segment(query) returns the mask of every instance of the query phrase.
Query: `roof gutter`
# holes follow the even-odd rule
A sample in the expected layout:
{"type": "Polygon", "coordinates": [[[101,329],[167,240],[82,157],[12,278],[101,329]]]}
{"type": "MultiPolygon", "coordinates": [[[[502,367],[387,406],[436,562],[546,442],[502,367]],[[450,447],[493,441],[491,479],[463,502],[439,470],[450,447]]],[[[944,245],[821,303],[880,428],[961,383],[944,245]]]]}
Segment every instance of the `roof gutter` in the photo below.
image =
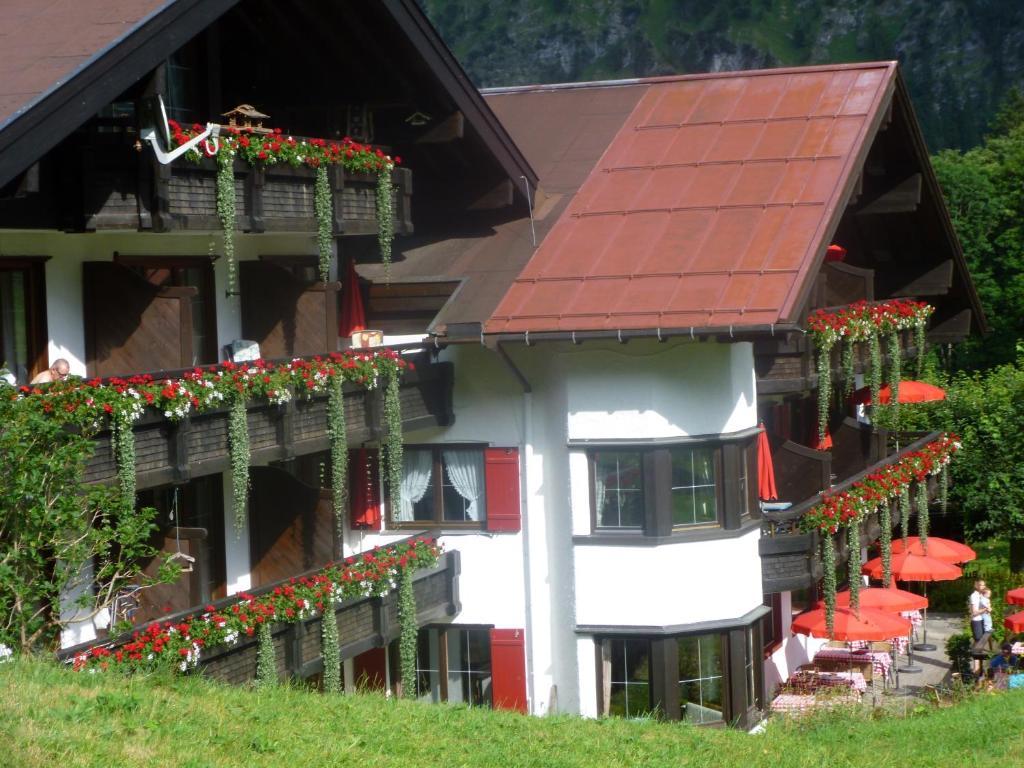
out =
{"type": "Polygon", "coordinates": [[[611,330],[520,332],[486,334],[482,332],[443,336],[435,336],[436,343],[464,343],[473,342],[499,346],[503,343],[524,343],[528,346],[542,342],[570,342],[577,344],[587,341],[614,340],[624,343],[634,339],[654,338],[661,342],[673,338],[703,338],[727,336],[732,339],[744,340],[751,336],[772,336],[797,332],[803,333],[804,329],[796,323],[784,323],[735,326],[697,326],[669,328],[623,329],[611,330]]]}

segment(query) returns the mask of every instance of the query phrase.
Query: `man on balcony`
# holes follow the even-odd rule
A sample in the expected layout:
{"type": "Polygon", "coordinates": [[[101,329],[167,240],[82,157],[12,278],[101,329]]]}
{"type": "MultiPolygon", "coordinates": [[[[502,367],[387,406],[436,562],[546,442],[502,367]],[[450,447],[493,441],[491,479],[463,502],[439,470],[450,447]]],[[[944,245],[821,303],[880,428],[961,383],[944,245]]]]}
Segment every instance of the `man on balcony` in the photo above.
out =
{"type": "Polygon", "coordinates": [[[53,362],[49,368],[39,373],[31,380],[30,384],[41,384],[52,383],[56,381],[62,381],[66,379],[70,371],[70,363],[65,359],[59,358],[53,362]]]}

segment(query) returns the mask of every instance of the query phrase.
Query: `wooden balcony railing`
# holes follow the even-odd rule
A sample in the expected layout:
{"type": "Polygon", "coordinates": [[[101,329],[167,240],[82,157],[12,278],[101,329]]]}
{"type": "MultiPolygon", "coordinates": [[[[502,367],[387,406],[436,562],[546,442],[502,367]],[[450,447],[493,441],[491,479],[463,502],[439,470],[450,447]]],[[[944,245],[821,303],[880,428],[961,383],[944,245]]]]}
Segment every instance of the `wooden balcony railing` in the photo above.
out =
{"type": "MultiPolygon", "coordinates": [[[[762,535],[759,545],[762,567],[763,591],[776,592],[805,588],[821,575],[821,567],[818,561],[818,534],[800,532],[800,518],[820,500],[820,489],[809,496],[800,500],[787,510],[764,512],[762,520],[762,535]]],[[[904,456],[918,450],[938,438],[939,433],[929,433],[909,443],[904,442],[898,451],[889,452],[881,460],[865,462],[864,457],[883,448],[888,437],[883,431],[871,434],[866,441],[858,424],[844,438],[846,467],[860,467],[830,486],[831,491],[840,492],[886,465],[894,464],[904,456]],[[859,445],[861,453],[853,450],[859,445]]],[[[877,520],[868,520],[866,535],[872,539],[878,532],[877,520]]],[[[840,561],[845,559],[845,545],[838,539],[837,556],[840,561]]],[[[785,453],[775,460],[778,474],[779,458],[786,459],[785,453]]],[[[934,486],[929,484],[929,494],[934,494],[934,486]]]]}
{"type": "MultiPolygon", "coordinates": [[[[172,422],[151,408],[134,426],[137,482],[138,489],[187,482],[190,478],[227,471],[230,464],[228,444],[228,409],[220,409],[172,422]]],[[[294,398],[281,406],[253,401],[248,412],[251,465],[260,466],[329,449],[326,395],[307,399],[294,398]]],[[[403,376],[400,393],[403,431],[450,424],[452,420],[453,367],[451,363],[431,363],[420,359],[414,369],[403,376]]],[[[346,385],[345,408],[348,438],[351,444],[359,444],[378,438],[382,433],[383,393],[378,390],[369,392],[359,387],[346,385]]],[[[85,469],[85,481],[92,483],[115,482],[116,468],[109,430],[97,434],[95,452],[85,469]]],[[[160,372],[160,377],[171,376],[176,372],[160,372]]]]}
{"type": "MultiPolygon", "coordinates": [[[[350,658],[372,648],[383,647],[399,636],[399,623],[396,591],[384,597],[362,598],[344,602],[335,609],[334,619],[337,623],[341,658],[350,658]]],[[[279,678],[304,680],[323,671],[321,648],[321,616],[299,622],[275,624],[271,629],[279,678]]],[[[460,557],[458,551],[444,552],[435,568],[416,572],[412,578],[419,626],[449,619],[461,610],[459,594],[460,557]]],[[[208,676],[231,683],[243,684],[256,678],[257,637],[242,637],[236,645],[203,651],[198,667],[208,676]]],[[[96,645],[115,647],[129,641],[132,635],[130,631],[116,639],[94,641],[61,650],[56,656],[66,661],[96,645]]],[[[201,605],[191,609],[160,617],[159,621],[177,623],[203,609],[201,605]]],[[[286,584],[287,579],[247,592],[258,597],[286,584]]],[[[238,597],[229,597],[212,603],[216,611],[225,610],[238,601],[238,597]]],[[[296,578],[316,573],[319,569],[303,574],[296,574],[296,578]]],[[[142,631],[146,625],[140,625],[135,631],[142,631]]]]}

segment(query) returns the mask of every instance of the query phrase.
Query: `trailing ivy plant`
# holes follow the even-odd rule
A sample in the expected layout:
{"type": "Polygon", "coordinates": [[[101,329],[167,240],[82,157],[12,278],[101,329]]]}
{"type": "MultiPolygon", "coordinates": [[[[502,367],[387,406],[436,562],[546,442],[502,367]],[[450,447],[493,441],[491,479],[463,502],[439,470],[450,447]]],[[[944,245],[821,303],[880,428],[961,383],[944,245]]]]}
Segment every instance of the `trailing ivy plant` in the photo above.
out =
{"type": "Polygon", "coordinates": [[[378,242],[381,259],[384,265],[385,279],[389,279],[392,253],[392,244],[394,233],[392,203],[392,179],[390,166],[378,171],[376,194],[376,213],[378,224],[378,242]]]}
{"type": "Polygon", "coordinates": [[[909,485],[901,489],[899,497],[900,518],[901,536],[903,544],[903,551],[906,552],[908,548],[910,508],[911,507],[909,485]]]}
{"type": "Polygon", "coordinates": [[[833,534],[828,531],[822,531],[822,549],[823,583],[826,625],[830,638],[833,633],[836,601],[836,555],[833,534]]]}
{"type": "Polygon", "coordinates": [[[916,376],[919,380],[924,374],[926,349],[926,328],[924,324],[919,324],[914,327],[914,331],[916,354],[916,376]]]}
{"type": "Polygon", "coordinates": [[[892,580],[891,558],[892,554],[892,529],[891,502],[886,501],[879,506],[880,540],[880,552],[883,569],[883,586],[887,588],[891,586],[892,580]]]}
{"type": "Polygon", "coordinates": [[[276,686],[278,682],[275,652],[271,630],[271,625],[269,620],[259,624],[257,632],[257,657],[256,684],[258,688],[265,688],[276,686]]]}
{"type": "Polygon", "coordinates": [[[948,505],[949,479],[949,470],[948,466],[944,466],[942,471],[939,476],[939,500],[940,510],[943,515],[947,513],[948,505]]]}
{"type": "Polygon", "coordinates": [[[321,624],[321,646],[323,665],[323,688],[326,693],[341,693],[341,665],[337,617],[333,608],[333,600],[327,603],[322,615],[321,624]]]}
{"type": "Polygon", "coordinates": [[[333,209],[331,189],[326,165],[320,165],[316,168],[314,190],[314,207],[317,224],[317,236],[319,259],[319,275],[322,282],[328,282],[332,254],[333,238],[333,209]]]}
{"type": "Polygon", "coordinates": [[[894,420],[898,417],[899,409],[899,403],[898,399],[901,375],[902,350],[900,340],[900,334],[898,330],[892,330],[887,337],[889,361],[889,379],[888,383],[890,390],[890,410],[894,420]]]}
{"type": "Polygon", "coordinates": [[[225,144],[217,154],[216,199],[217,214],[221,224],[224,243],[224,254],[228,270],[227,291],[232,295],[237,295],[238,291],[237,264],[235,256],[234,240],[236,221],[236,195],[234,173],[234,152],[225,144]]]}
{"type": "Polygon", "coordinates": [[[860,526],[859,521],[853,521],[847,528],[848,558],[848,577],[850,596],[850,606],[855,612],[859,610],[859,594],[861,582],[861,559],[860,526]]]}
{"type": "Polygon", "coordinates": [[[399,644],[402,690],[404,698],[415,699],[417,694],[416,689],[416,658],[418,629],[412,570],[406,569],[399,575],[398,600],[398,608],[400,627],[400,639],[399,644]]]}
{"type": "Polygon", "coordinates": [[[831,394],[831,356],[832,344],[823,341],[818,348],[817,368],[818,378],[818,433],[819,443],[823,441],[828,428],[831,394]]]}
{"type": "Polygon", "coordinates": [[[116,468],[121,501],[125,509],[134,510],[136,497],[135,441],[131,415],[131,411],[115,411],[111,418],[111,438],[116,468]]]}
{"type": "Polygon", "coordinates": [[[916,502],[918,517],[918,533],[922,549],[924,555],[927,556],[928,552],[928,543],[927,539],[930,525],[930,516],[928,500],[927,481],[922,478],[917,482],[916,489],[916,502]]]}
{"type": "Polygon", "coordinates": [[[331,486],[337,536],[340,545],[342,537],[344,521],[348,506],[348,461],[347,428],[345,416],[344,393],[343,388],[344,382],[341,376],[334,376],[330,384],[327,409],[328,415],[327,429],[330,442],[331,460],[331,486]]]}
{"type": "Polygon", "coordinates": [[[245,524],[249,484],[250,444],[247,417],[246,401],[240,394],[233,398],[229,413],[228,436],[231,466],[233,510],[236,535],[240,535],[245,524]]]}
{"type": "Polygon", "coordinates": [[[870,389],[872,412],[880,411],[880,393],[883,375],[881,347],[879,338],[877,333],[868,336],[869,358],[869,367],[867,373],[868,385],[870,389]]]}
{"type": "Polygon", "coordinates": [[[385,447],[385,457],[386,461],[385,472],[389,502],[393,511],[401,508],[401,488],[403,457],[402,422],[400,400],[399,375],[396,371],[388,374],[384,400],[384,416],[386,424],[385,447]]]}
{"type": "Polygon", "coordinates": [[[854,341],[849,338],[845,338],[842,345],[841,352],[841,372],[842,376],[841,389],[841,396],[845,399],[853,392],[855,385],[855,350],[854,341]]]}

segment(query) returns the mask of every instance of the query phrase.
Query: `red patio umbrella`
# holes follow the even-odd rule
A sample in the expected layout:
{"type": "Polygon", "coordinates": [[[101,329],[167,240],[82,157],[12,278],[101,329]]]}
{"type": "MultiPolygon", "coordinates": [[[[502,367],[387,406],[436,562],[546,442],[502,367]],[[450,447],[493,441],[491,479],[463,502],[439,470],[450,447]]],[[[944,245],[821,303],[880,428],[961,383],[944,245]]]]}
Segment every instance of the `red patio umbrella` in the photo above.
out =
{"type": "MultiPolygon", "coordinates": [[[[898,613],[925,609],[928,605],[927,598],[908,591],[899,589],[894,586],[889,588],[881,587],[862,588],[859,593],[859,607],[898,613]]],[[[836,593],[836,605],[845,607],[849,606],[851,593],[847,590],[836,593]]],[[[823,601],[818,602],[819,607],[823,605],[823,601]]]]}
{"type": "Polygon", "coordinates": [[[1006,593],[1005,603],[1012,605],[1024,605],[1024,587],[1010,590],[1006,593]]]}
{"type": "MultiPolygon", "coordinates": [[[[965,544],[953,540],[930,536],[927,539],[927,556],[945,562],[957,564],[974,560],[977,556],[974,550],[965,544]]],[[[907,539],[909,553],[916,555],[924,555],[924,549],[918,536],[912,536],[907,539]]],[[[891,550],[894,555],[903,552],[903,539],[897,539],[892,542],[891,550]]]]}
{"type": "Polygon", "coordinates": [[[773,463],[768,439],[762,422],[757,440],[758,460],[758,481],[759,499],[766,501],[778,498],[774,474],[773,463]]]}
{"type": "MultiPolygon", "coordinates": [[[[913,403],[937,401],[946,399],[946,394],[944,390],[933,385],[917,381],[901,381],[899,386],[898,403],[913,403]]],[[[862,387],[854,392],[851,397],[853,404],[871,405],[871,392],[870,387],[862,387]]],[[[887,384],[880,388],[879,399],[882,404],[888,404],[892,398],[891,387],[887,384]]]]}
{"type": "MultiPolygon", "coordinates": [[[[834,613],[834,629],[832,639],[843,641],[880,641],[907,634],[910,630],[910,621],[892,613],[870,608],[862,608],[856,613],[848,606],[837,606],[834,613]]],[[[819,638],[829,638],[825,616],[825,608],[821,607],[806,611],[795,618],[791,626],[793,632],[819,638]]]]}
{"type": "Polygon", "coordinates": [[[1024,611],[1022,611],[1005,617],[1003,623],[1005,628],[1017,633],[1024,632],[1024,611]]]}
{"type": "Polygon", "coordinates": [[[348,338],[354,332],[366,329],[365,313],[359,283],[359,279],[355,269],[354,261],[349,259],[348,270],[343,282],[343,291],[342,308],[339,320],[339,336],[348,338]]]}

